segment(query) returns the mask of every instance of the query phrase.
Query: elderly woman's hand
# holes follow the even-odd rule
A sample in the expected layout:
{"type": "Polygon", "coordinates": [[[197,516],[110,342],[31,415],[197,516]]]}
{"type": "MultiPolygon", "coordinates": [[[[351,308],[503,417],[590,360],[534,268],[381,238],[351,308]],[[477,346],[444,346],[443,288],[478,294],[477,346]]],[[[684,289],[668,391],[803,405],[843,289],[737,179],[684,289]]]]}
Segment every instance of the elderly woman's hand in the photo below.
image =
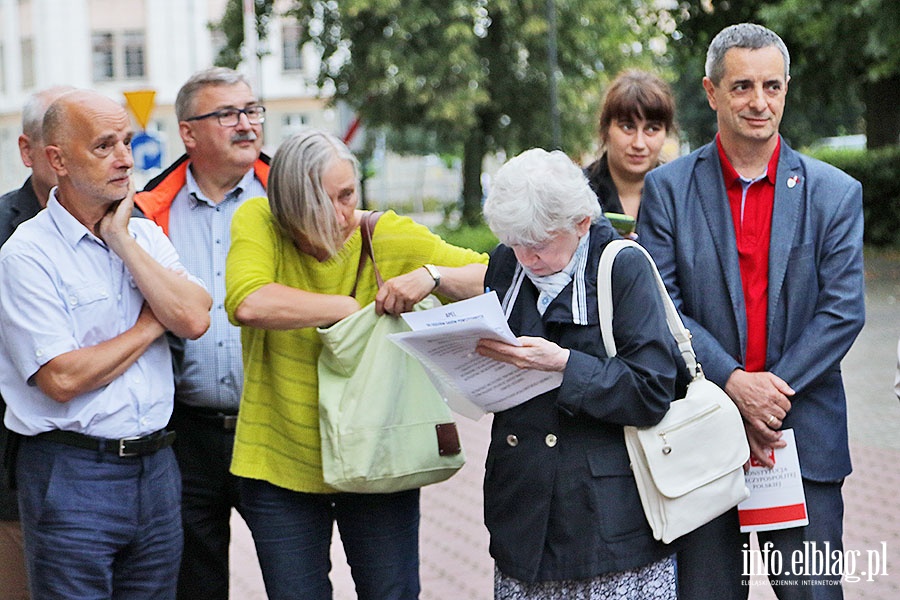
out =
{"type": "Polygon", "coordinates": [[[379,290],[375,298],[376,308],[376,313],[380,315],[386,313],[397,315],[411,311],[416,303],[428,296],[435,287],[434,280],[425,268],[418,268],[406,274],[395,277],[386,281],[379,290]]]}
{"type": "Polygon", "coordinates": [[[522,368],[527,368],[545,371],[564,371],[569,357],[569,350],[561,347],[551,341],[538,337],[521,336],[517,338],[522,345],[515,346],[491,339],[480,339],[475,350],[481,355],[522,368]]]}

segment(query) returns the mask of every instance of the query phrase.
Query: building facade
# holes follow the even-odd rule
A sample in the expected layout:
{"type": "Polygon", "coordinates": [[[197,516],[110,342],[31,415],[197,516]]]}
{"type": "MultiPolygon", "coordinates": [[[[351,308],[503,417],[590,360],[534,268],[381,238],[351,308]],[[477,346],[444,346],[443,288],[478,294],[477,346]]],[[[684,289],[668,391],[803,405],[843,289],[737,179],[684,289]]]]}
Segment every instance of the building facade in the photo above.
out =
{"type": "MultiPolygon", "coordinates": [[[[0,192],[20,186],[27,173],[17,154],[17,138],[21,130],[21,106],[31,92],[58,84],[94,89],[125,104],[124,91],[154,90],[155,103],[146,129],[162,140],[162,166],[169,164],[183,152],[173,105],[177,91],[192,73],[212,65],[224,40],[209,27],[222,18],[227,0],[0,0],[0,192]]],[[[251,75],[256,92],[267,108],[265,128],[266,150],[271,151],[299,126],[310,125],[341,133],[350,117],[342,111],[329,109],[315,84],[320,60],[311,48],[298,49],[299,30],[295,24],[275,15],[262,49],[267,52],[251,75]]],[[[135,173],[138,185],[155,174],[153,170],[135,173]]]]}
{"type": "MultiPolygon", "coordinates": [[[[228,0],[0,0],[0,193],[19,187],[28,174],[17,153],[17,138],[21,131],[21,108],[30,93],[58,84],[93,89],[126,104],[124,92],[154,90],[154,104],[146,130],[162,142],[161,166],[165,167],[183,153],[173,106],[177,91],[192,73],[211,66],[225,40],[209,26],[221,20],[228,0]]],[[[328,91],[321,92],[315,84],[321,60],[312,47],[297,48],[300,32],[296,23],[278,16],[292,2],[276,0],[276,9],[265,40],[258,46],[264,55],[257,65],[243,70],[251,80],[256,93],[267,108],[264,151],[272,154],[279,144],[301,126],[314,126],[342,136],[349,128],[354,116],[346,107],[328,108],[328,91]]],[[[435,157],[402,157],[393,154],[380,142],[369,166],[375,172],[366,184],[369,207],[419,212],[439,204],[455,203],[461,195],[460,164],[447,166],[435,157]]],[[[146,170],[136,169],[135,178],[138,188],[160,171],[153,168],[146,170]]],[[[350,145],[357,150],[364,135],[364,126],[350,145]]],[[[143,151],[135,148],[137,164],[143,151]]]]}

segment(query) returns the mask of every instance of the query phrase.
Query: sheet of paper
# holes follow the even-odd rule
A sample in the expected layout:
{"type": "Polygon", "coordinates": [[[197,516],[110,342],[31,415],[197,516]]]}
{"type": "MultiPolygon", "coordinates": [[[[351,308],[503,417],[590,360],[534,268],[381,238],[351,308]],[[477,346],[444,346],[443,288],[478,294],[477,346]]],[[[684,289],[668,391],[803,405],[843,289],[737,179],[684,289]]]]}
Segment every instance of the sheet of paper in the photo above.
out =
{"type": "Polygon", "coordinates": [[[470,321],[482,321],[485,327],[490,328],[496,335],[487,336],[515,345],[520,345],[515,336],[509,328],[495,290],[472,298],[427,310],[403,313],[401,316],[413,331],[425,330],[440,327],[457,325],[470,321]]]}
{"type": "Polygon", "coordinates": [[[474,298],[429,310],[403,314],[413,331],[389,335],[389,338],[420,361],[453,410],[470,418],[477,418],[485,413],[506,410],[561,385],[562,373],[525,369],[478,355],[474,350],[479,339],[488,338],[519,344],[507,325],[495,291],[474,298]]]}
{"type": "Polygon", "coordinates": [[[808,519],[795,438],[792,429],[783,430],[783,438],[787,443],[787,447],[773,450],[775,465],[771,470],[762,466],[751,458],[751,468],[745,473],[745,480],[750,492],[749,498],[738,505],[739,518],[742,532],[775,530],[807,525],[808,519]]]}

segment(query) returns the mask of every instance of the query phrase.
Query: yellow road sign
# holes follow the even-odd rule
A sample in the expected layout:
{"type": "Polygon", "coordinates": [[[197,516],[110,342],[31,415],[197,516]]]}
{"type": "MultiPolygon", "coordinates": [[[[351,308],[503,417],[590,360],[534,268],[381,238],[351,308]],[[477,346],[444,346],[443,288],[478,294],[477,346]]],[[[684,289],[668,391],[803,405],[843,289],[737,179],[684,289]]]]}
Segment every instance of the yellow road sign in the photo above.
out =
{"type": "Polygon", "coordinates": [[[146,129],[150,114],[154,106],[155,90],[138,90],[140,91],[124,92],[127,103],[142,129],[146,129]]]}

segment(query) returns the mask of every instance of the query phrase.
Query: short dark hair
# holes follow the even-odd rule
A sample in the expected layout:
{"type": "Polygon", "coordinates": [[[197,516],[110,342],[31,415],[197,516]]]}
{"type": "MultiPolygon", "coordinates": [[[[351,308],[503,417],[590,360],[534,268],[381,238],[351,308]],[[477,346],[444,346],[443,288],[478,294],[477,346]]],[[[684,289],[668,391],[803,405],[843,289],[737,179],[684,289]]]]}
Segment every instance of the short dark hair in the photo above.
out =
{"type": "Polygon", "coordinates": [[[713,38],[708,49],[705,65],[705,74],[717,87],[725,72],[724,60],[726,52],[733,48],[738,48],[754,50],[770,47],[776,47],[782,55],[784,63],[784,75],[786,80],[789,76],[790,62],[789,52],[784,42],[776,33],[765,27],[752,23],[739,23],[725,28],[713,38]]]}
{"type": "Polygon", "coordinates": [[[599,116],[598,131],[601,143],[605,143],[612,120],[641,119],[663,123],[668,133],[674,129],[675,101],[670,86],[655,74],[637,69],[629,69],[617,75],[608,88],[599,116]]]}

